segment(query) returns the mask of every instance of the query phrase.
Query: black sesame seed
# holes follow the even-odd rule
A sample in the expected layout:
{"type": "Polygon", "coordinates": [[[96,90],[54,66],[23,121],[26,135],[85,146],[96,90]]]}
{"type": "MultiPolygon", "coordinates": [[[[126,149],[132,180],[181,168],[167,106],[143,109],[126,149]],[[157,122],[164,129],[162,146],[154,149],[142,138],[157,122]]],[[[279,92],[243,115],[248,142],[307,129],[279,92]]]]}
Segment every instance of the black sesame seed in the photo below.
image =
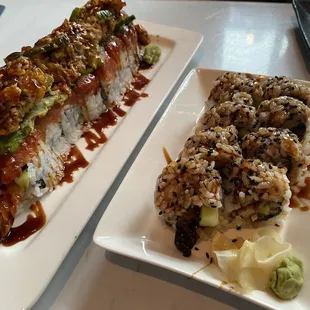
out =
{"type": "Polygon", "coordinates": [[[241,230],[241,226],[237,226],[236,230],[237,228],[237,230],[241,230]]]}
{"type": "Polygon", "coordinates": [[[232,239],[233,244],[234,243],[237,242],[237,239],[232,239]]]}
{"type": "Polygon", "coordinates": [[[193,248],[197,251],[199,251],[199,248],[197,247],[193,248]]]}
{"type": "Polygon", "coordinates": [[[160,210],[159,215],[162,215],[164,213],[161,211],[160,210]]]}
{"type": "Polygon", "coordinates": [[[173,207],[174,206],[174,202],[171,202],[170,206],[173,207]]]}
{"type": "Polygon", "coordinates": [[[280,225],[279,224],[275,224],[276,227],[280,227],[280,225]]]}
{"type": "Polygon", "coordinates": [[[206,256],[209,260],[209,254],[210,253],[206,252],[206,256]]]}
{"type": "Polygon", "coordinates": [[[210,263],[211,265],[213,262],[213,258],[211,256],[210,263]]]}

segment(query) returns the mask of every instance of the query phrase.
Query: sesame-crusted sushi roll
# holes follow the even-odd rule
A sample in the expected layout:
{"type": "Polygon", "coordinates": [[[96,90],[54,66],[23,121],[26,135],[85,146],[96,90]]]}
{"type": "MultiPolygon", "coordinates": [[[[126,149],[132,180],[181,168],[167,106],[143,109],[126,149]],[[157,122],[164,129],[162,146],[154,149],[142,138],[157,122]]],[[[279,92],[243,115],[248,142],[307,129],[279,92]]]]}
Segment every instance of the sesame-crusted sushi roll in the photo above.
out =
{"type": "Polygon", "coordinates": [[[256,117],[256,111],[255,107],[249,106],[244,104],[240,104],[228,101],[223,103],[218,106],[205,111],[198,121],[195,132],[204,131],[216,126],[225,127],[233,125],[238,129],[240,136],[243,136],[249,132],[253,131],[253,129],[256,125],[257,120],[256,117]]]}
{"type": "Polygon", "coordinates": [[[225,168],[222,173],[223,181],[223,187],[225,195],[224,206],[221,210],[219,230],[225,230],[229,228],[252,228],[271,224],[269,219],[273,219],[272,223],[276,223],[286,215],[289,210],[288,205],[291,195],[288,178],[286,176],[286,169],[277,167],[273,165],[261,161],[257,159],[253,160],[245,160],[241,159],[233,163],[225,168]]]}
{"type": "Polygon", "coordinates": [[[191,249],[199,238],[196,229],[205,213],[208,214],[209,223],[202,223],[216,226],[218,222],[218,209],[222,207],[222,198],[221,177],[218,171],[214,169],[214,163],[207,162],[200,154],[187,158],[181,158],[176,161],[173,161],[166,166],[158,177],[154,197],[155,205],[160,211],[166,222],[176,229],[175,243],[178,249],[186,256],[190,255],[191,249]]]}
{"type": "Polygon", "coordinates": [[[245,92],[237,92],[239,93],[235,93],[232,97],[232,101],[236,103],[243,104],[251,106],[253,105],[253,99],[251,95],[245,92]]]}
{"type": "Polygon", "coordinates": [[[236,93],[243,92],[250,94],[254,102],[254,103],[258,104],[261,100],[262,94],[262,90],[258,79],[253,76],[249,74],[245,74],[230,72],[228,72],[223,75],[217,78],[213,83],[213,87],[210,93],[209,100],[211,100],[218,104],[223,102],[232,100],[232,98],[236,93]]]}
{"type": "Polygon", "coordinates": [[[281,96],[289,96],[300,100],[306,104],[306,105],[310,106],[310,89],[296,80],[283,76],[278,77],[276,76],[268,79],[262,84],[263,96],[263,100],[269,100],[281,96]]]}
{"type": "Polygon", "coordinates": [[[288,129],[274,128],[268,127],[270,128],[260,128],[257,132],[248,134],[243,138],[241,146],[243,154],[245,158],[257,158],[265,162],[272,163],[280,168],[287,168],[287,174],[291,184],[296,184],[300,179],[307,167],[309,160],[302,150],[302,146],[298,140],[298,137],[288,129]]]}
{"type": "Polygon", "coordinates": [[[297,99],[291,97],[285,96],[263,101],[257,108],[257,114],[258,122],[260,127],[266,127],[285,128],[289,129],[298,136],[299,140],[302,141],[309,126],[310,109],[302,102],[297,99]]]}
{"type": "Polygon", "coordinates": [[[189,138],[186,142],[183,150],[181,154],[182,157],[189,157],[201,153],[203,157],[209,161],[215,161],[215,168],[220,168],[242,156],[241,150],[240,146],[238,142],[238,131],[233,125],[224,128],[222,127],[215,127],[203,132],[199,132],[189,138]]]}

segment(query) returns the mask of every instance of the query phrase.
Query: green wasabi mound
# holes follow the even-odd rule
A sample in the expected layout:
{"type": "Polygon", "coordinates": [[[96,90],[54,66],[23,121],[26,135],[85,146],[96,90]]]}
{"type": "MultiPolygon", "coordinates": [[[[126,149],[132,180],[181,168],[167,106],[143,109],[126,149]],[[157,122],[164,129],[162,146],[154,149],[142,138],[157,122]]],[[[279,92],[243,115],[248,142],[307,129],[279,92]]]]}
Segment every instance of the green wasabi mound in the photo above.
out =
{"type": "Polygon", "coordinates": [[[304,282],[304,275],[303,264],[300,260],[293,256],[289,256],[284,258],[283,258],[281,262],[275,268],[271,275],[269,283],[270,289],[280,298],[284,300],[294,299],[298,294],[302,287],[304,282]]]}
{"type": "Polygon", "coordinates": [[[161,49],[156,45],[147,45],[144,51],[143,57],[143,61],[144,61],[149,64],[152,65],[156,64],[158,62],[161,55],[161,49]]]}

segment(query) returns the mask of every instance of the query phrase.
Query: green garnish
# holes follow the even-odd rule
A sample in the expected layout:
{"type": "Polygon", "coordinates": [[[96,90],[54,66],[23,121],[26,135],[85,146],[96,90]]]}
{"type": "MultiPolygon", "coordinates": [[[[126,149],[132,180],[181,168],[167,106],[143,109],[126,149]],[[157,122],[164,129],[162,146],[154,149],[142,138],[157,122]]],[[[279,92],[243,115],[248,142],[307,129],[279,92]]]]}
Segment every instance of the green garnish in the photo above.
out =
{"type": "Polygon", "coordinates": [[[80,12],[80,8],[76,7],[77,8],[74,8],[70,16],[69,21],[72,22],[76,21],[80,12]]]}
{"type": "Polygon", "coordinates": [[[297,258],[293,256],[288,256],[283,258],[281,262],[275,268],[270,277],[269,285],[271,290],[280,298],[284,300],[289,300],[295,298],[298,294],[302,287],[304,282],[304,274],[303,263],[297,258]]]}
{"type": "Polygon", "coordinates": [[[22,142],[29,134],[33,132],[36,118],[45,116],[47,113],[53,106],[56,103],[62,102],[66,100],[68,96],[64,94],[58,94],[60,95],[55,95],[43,98],[41,101],[34,105],[32,109],[25,117],[21,125],[19,130],[7,136],[0,137],[0,154],[14,153],[22,142]]]}
{"type": "Polygon", "coordinates": [[[22,56],[29,57],[31,57],[41,53],[57,49],[58,48],[69,43],[70,41],[67,35],[65,33],[63,36],[57,39],[53,42],[48,44],[33,48],[30,50],[23,52],[15,52],[9,55],[4,59],[5,63],[12,60],[16,59],[22,56]]]}
{"type": "Polygon", "coordinates": [[[156,64],[159,60],[161,55],[161,49],[156,45],[147,45],[144,51],[143,57],[143,61],[147,63],[148,64],[152,65],[156,64]]]}
{"type": "Polygon", "coordinates": [[[136,19],[134,15],[130,15],[132,16],[129,16],[117,22],[114,28],[114,33],[117,33],[123,29],[123,27],[129,24],[134,20],[136,19]]]}
{"type": "Polygon", "coordinates": [[[114,16],[110,11],[106,10],[101,10],[103,11],[98,11],[96,14],[96,15],[98,19],[99,23],[103,23],[107,20],[110,20],[114,18],[114,16]]]}
{"type": "Polygon", "coordinates": [[[205,206],[202,206],[200,210],[200,220],[199,225],[203,227],[213,227],[217,225],[219,221],[218,216],[219,218],[218,209],[219,208],[213,208],[205,206]]]}

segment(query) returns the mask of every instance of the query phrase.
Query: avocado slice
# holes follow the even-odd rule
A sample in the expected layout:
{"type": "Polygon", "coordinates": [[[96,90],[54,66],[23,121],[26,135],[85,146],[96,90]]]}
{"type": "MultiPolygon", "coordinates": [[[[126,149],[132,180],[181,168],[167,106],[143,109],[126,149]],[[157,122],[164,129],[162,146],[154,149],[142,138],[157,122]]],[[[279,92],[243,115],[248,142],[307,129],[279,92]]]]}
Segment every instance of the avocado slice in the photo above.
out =
{"type": "Polygon", "coordinates": [[[199,225],[205,227],[214,227],[218,224],[219,220],[219,217],[218,208],[213,208],[206,206],[202,206],[200,210],[200,220],[199,225]]]}
{"type": "Polygon", "coordinates": [[[25,117],[21,124],[20,129],[13,133],[7,136],[0,137],[0,154],[14,153],[22,142],[34,129],[35,119],[38,117],[44,117],[47,113],[53,106],[56,103],[62,102],[66,100],[68,96],[65,94],[58,94],[56,95],[52,95],[44,98],[39,102],[35,104],[31,110],[25,117]]]}
{"type": "Polygon", "coordinates": [[[29,186],[29,180],[28,171],[26,170],[22,172],[22,173],[16,181],[15,179],[15,183],[20,187],[25,190],[27,190],[29,186]]]}

